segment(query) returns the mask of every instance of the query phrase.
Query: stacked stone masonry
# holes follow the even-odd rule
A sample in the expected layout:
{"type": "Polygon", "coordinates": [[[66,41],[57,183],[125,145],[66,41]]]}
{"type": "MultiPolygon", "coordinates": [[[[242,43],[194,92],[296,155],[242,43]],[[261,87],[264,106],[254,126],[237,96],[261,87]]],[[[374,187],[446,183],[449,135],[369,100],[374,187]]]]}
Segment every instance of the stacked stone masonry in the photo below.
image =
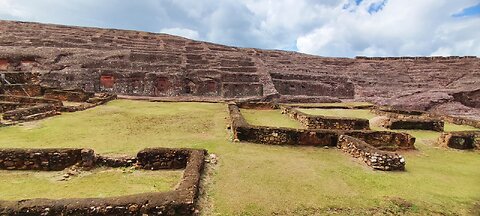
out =
{"type": "Polygon", "coordinates": [[[376,107],[370,111],[379,115],[384,115],[393,118],[401,119],[408,118],[412,118],[431,120],[450,122],[451,123],[461,125],[468,125],[476,128],[480,128],[480,121],[478,120],[464,118],[455,116],[443,115],[415,110],[410,110],[396,109],[389,107],[376,107]]]}
{"type": "Polygon", "coordinates": [[[407,150],[414,149],[415,138],[408,134],[385,131],[357,130],[334,130],[312,129],[302,129],[286,128],[259,126],[253,126],[247,123],[247,122],[242,115],[239,108],[234,102],[228,105],[231,121],[232,130],[234,134],[234,138],[243,141],[257,143],[279,145],[297,145],[320,146],[336,146],[339,135],[347,135],[355,137],[373,145],[378,148],[393,151],[401,149],[402,150],[407,150]]]}
{"type": "Polygon", "coordinates": [[[463,150],[476,149],[480,149],[480,131],[458,131],[456,132],[446,132],[442,133],[438,140],[438,145],[440,146],[457,149],[463,150]]]}
{"type": "Polygon", "coordinates": [[[321,129],[344,130],[370,130],[369,123],[369,119],[353,118],[334,117],[315,115],[310,115],[300,111],[295,108],[287,106],[282,106],[282,113],[287,115],[295,120],[299,121],[302,125],[308,129],[321,129]]]}
{"type": "Polygon", "coordinates": [[[93,92],[86,92],[82,90],[65,90],[53,89],[49,89],[45,91],[44,97],[48,99],[54,99],[63,101],[80,102],[85,102],[89,99],[95,96],[93,92]]]}
{"type": "Polygon", "coordinates": [[[345,135],[341,135],[338,140],[338,148],[356,158],[360,158],[369,166],[375,169],[379,170],[390,171],[397,170],[401,171],[405,170],[405,160],[402,156],[395,153],[381,151],[377,149],[365,142],[359,139],[345,135]]]}
{"type": "MultiPolygon", "coordinates": [[[[375,169],[388,171],[395,170],[404,170],[405,166],[405,161],[403,157],[391,152],[383,151],[381,149],[392,151],[399,150],[407,150],[414,149],[415,138],[408,134],[385,131],[355,130],[329,130],[307,129],[280,128],[276,127],[254,126],[248,124],[242,115],[238,106],[234,102],[228,105],[231,121],[231,127],[234,134],[234,140],[256,143],[278,145],[318,146],[337,146],[357,158],[362,158],[367,164],[375,169]]],[[[259,107],[265,107],[265,104],[260,104],[259,107]]],[[[254,107],[251,103],[246,107],[254,107]]]]}
{"type": "Polygon", "coordinates": [[[59,115],[60,114],[59,110],[60,108],[52,104],[41,104],[37,105],[25,108],[20,108],[3,113],[3,119],[5,120],[16,121],[22,121],[35,120],[36,116],[43,114],[47,116],[59,115]]]}
{"type": "Polygon", "coordinates": [[[15,163],[7,164],[12,166],[0,166],[0,169],[45,170],[60,170],[73,165],[82,166],[88,168],[92,166],[102,166],[135,165],[141,169],[185,169],[181,182],[175,190],[166,192],[156,192],[116,197],[104,198],[64,199],[57,200],[45,199],[32,199],[17,201],[0,201],[0,215],[87,215],[194,215],[197,196],[206,153],[206,150],[186,149],[173,149],[157,148],[155,149],[146,149],[139,152],[135,158],[111,158],[95,155],[93,150],[85,149],[30,149],[0,150],[0,160],[15,161],[15,163]],[[37,161],[47,161],[42,164],[37,161]]]}
{"type": "Polygon", "coordinates": [[[383,122],[382,126],[386,128],[395,130],[396,129],[417,130],[428,130],[437,131],[441,132],[444,131],[444,121],[440,120],[428,119],[422,119],[414,117],[411,117],[407,118],[389,118],[385,121],[383,122]]]}

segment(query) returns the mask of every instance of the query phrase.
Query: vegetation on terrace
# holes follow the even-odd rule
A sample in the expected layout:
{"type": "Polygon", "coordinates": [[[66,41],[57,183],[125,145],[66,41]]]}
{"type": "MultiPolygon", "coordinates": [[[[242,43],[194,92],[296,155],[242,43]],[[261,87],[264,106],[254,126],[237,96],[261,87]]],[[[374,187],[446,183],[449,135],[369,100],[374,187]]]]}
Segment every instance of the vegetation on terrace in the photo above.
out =
{"type": "Polygon", "coordinates": [[[159,192],[173,190],[175,186],[180,182],[183,171],[161,171],[131,170],[127,168],[99,168],[91,171],[78,173],[78,176],[71,177],[68,181],[62,180],[65,172],[61,171],[48,172],[36,171],[0,171],[0,184],[1,200],[19,200],[33,198],[43,198],[58,199],[67,197],[76,198],[99,198],[151,192],[159,192]]]}
{"type": "MultiPolygon", "coordinates": [[[[117,100],[90,110],[58,116],[44,120],[12,127],[0,128],[0,147],[83,147],[92,148],[99,154],[134,155],[138,150],[148,147],[182,147],[205,148],[218,156],[219,163],[210,169],[207,184],[204,215],[321,215],[337,213],[341,215],[360,215],[380,213],[401,214],[471,214],[480,201],[480,168],[480,156],[478,151],[461,151],[439,148],[434,145],[433,140],[440,134],[436,132],[408,131],[419,138],[417,143],[418,151],[402,152],[407,160],[407,172],[385,172],[373,171],[362,163],[337,150],[309,147],[271,146],[256,144],[231,142],[229,131],[225,128],[229,120],[225,104],[195,103],[156,103],[137,101],[117,100]]],[[[21,191],[31,191],[28,196],[35,197],[45,196],[46,190],[33,190],[41,183],[25,177],[25,188],[21,191]]],[[[0,182],[10,181],[10,176],[0,171],[0,182]]],[[[281,118],[290,119],[279,112],[269,122],[281,118]]],[[[57,197],[79,195],[73,192],[58,195],[57,197]]],[[[32,172],[31,175],[38,175],[41,179],[43,174],[32,172]]],[[[258,111],[260,116],[264,117],[268,114],[258,111]]],[[[59,187],[52,187],[47,190],[57,190],[59,187]]],[[[1,194],[8,189],[0,188],[1,194]]],[[[359,114],[360,118],[369,118],[359,114]]],[[[161,180],[167,182],[163,176],[161,180]]],[[[245,112],[247,119],[249,114],[245,112]]]]}

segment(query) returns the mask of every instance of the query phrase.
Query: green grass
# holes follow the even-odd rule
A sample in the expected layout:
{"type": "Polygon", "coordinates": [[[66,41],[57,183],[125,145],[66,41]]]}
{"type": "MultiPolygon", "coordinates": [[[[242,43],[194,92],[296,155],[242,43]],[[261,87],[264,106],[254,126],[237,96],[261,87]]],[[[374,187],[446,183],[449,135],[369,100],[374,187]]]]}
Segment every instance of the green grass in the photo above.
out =
{"type": "Polygon", "coordinates": [[[368,106],[373,105],[373,104],[366,102],[345,102],[343,103],[295,103],[287,104],[285,105],[296,106],[306,106],[310,107],[321,106],[327,107],[328,106],[332,107],[333,106],[344,106],[348,107],[348,106],[352,107],[357,106],[368,106]]]}
{"type": "Polygon", "coordinates": [[[339,117],[358,118],[371,119],[377,116],[369,111],[371,110],[350,109],[298,109],[302,112],[312,115],[319,115],[328,116],[339,117]]]}
{"type": "Polygon", "coordinates": [[[97,153],[113,155],[135,155],[139,150],[149,147],[206,147],[213,140],[225,140],[225,137],[218,137],[218,133],[224,133],[225,123],[223,119],[215,119],[216,113],[210,110],[220,110],[221,115],[225,115],[222,104],[212,104],[162,103],[135,102],[124,100],[116,100],[107,105],[75,113],[64,113],[60,116],[47,119],[43,121],[26,123],[20,126],[0,128],[0,148],[16,147],[20,148],[39,147],[43,148],[54,147],[76,147],[93,148],[97,153]]]}
{"type": "MultiPolygon", "coordinates": [[[[218,156],[219,162],[212,171],[206,193],[209,206],[204,215],[323,215],[336,212],[341,215],[366,215],[382,213],[427,215],[440,213],[466,215],[480,200],[480,152],[460,151],[438,148],[430,142],[440,134],[435,132],[409,131],[420,138],[417,144],[418,151],[402,152],[407,161],[407,172],[386,172],[374,171],[367,167],[362,162],[352,158],[338,150],[308,147],[288,147],[229,142],[230,133],[225,129],[228,122],[225,104],[188,103],[155,103],[135,101],[118,100],[90,110],[58,116],[37,122],[8,128],[0,128],[0,147],[71,147],[75,146],[90,147],[101,153],[114,154],[133,154],[141,148],[158,146],[169,147],[188,147],[205,148],[218,156]],[[396,200],[402,199],[409,207],[404,207],[396,200]]],[[[18,190],[30,191],[29,196],[38,197],[48,192],[26,187],[18,190]]],[[[261,120],[268,122],[279,118],[290,119],[278,113],[272,114],[271,120],[261,120]]],[[[0,180],[6,179],[2,171],[0,180]]],[[[259,111],[266,117],[268,112],[259,111]]],[[[63,196],[72,196],[68,193],[63,196]]]]}
{"type": "Polygon", "coordinates": [[[117,196],[150,192],[156,192],[172,190],[181,179],[182,171],[154,171],[100,168],[87,172],[81,173],[77,176],[70,177],[68,181],[61,181],[62,176],[66,173],[62,171],[48,172],[16,171],[0,171],[0,191],[2,200],[19,200],[31,198],[47,198],[56,199],[68,197],[75,198],[95,198],[117,196]]]}
{"type": "Polygon", "coordinates": [[[260,126],[284,127],[295,128],[303,128],[303,126],[297,121],[290,118],[286,115],[283,115],[280,110],[263,110],[245,109],[241,109],[241,112],[249,124],[260,126]]]}

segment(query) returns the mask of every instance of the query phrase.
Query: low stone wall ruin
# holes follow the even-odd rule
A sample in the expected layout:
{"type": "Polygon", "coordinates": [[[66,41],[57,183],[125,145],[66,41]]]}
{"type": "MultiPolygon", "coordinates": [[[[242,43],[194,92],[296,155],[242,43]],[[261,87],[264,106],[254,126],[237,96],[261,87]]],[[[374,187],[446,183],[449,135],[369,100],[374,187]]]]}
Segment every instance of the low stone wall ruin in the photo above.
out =
{"type": "Polygon", "coordinates": [[[34,84],[8,84],[3,86],[3,89],[4,93],[2,94],[17,96],[21,96],[34,97],[41,96],[43,93],[42,87],[40,85],[34,84]]]}
{"type": "Polygon", "coordinates": [[[57,111],[60,109],[56,106],[51,104],[40,104],[34,106],[23,108],[19,108],[14,110],[8,111],[3,114],[3,119],[5,120],[16,121],[21,121],[36,120],[36,118],[40,118],[43,117],[42,114],[46,116],[51,116],[60,114],[61,113],[57,111]]]}
{"type": "Polygon", "coordinates": [[[360,158],[369,166],[373,168],[378,170],[389,171],[398,170],[402,171],[405,170],[405,160],[402,156],[395,153],[388,152],[379,150],[375,148],[367,143],[359,139],[345,135],[341,135],[338,140],[338,147],[343,151],[348,153],[356,158],[360,158]]]}
{"type": "Polygon", "coordinates": [[[28,104],[52,104],[59,107],[64,105],[63,104],[62,101],[57,100],[53,99],[38,98],[32,97],[15,96],[7,95],[0,95],[0,101],[15,102],[15,103],[28,104]]]}
{"type": "Polygon", "coordinates": [[[370,145],[381,150],[391,151],[402,150],[415,150],[415,144],[416,138],[406,133],[401,133],[389,131],[379,131],[353,130],[350,131],[345,131],[340,134],[342,134],[354,137],[368,143],[370,145]]]}
{"type": "MultiPolygon", "coordinates": [[[[202,170],[203,170],[206,150],[188,149],[176,149],[156,148],[152,149],[146,149],[138,153],[137,158],[123,158],[117,159],[121,162],[126,162],[138,159],[137,168],[144,169],[166,169],[185,168],[181,182],[175,190],[166,192],[155,192],[115,197],[103,198],[85,198],[61,199],[57,200],[49,199],[30,199],[18,201],[6,201],[0,200],[0,215],[103,215],[194,215],[196,200],[198,193],[202,170]]],[[[100,161],[101,164],[105,164],[105,160],[113,161],[113,159],[108,159],[94,155],[93,150],[81,149],[59,149],[33,150],[17,149],[15,150],[0,150],[0,154],[1,158],[16,158],[26,164],[38,159],[37,157],[52,161],[52,157],[62,158],[53,163],[49,163],[48,169],[41,170],[59,170],[80,162],[88,166],[100,161]],[[37,156],[39,152],[41,156],[37,156]]],[[[14,167],[28,169],[34,166],[19,165],[14,167]]]]}
{"type": "Polygon", "coordinates": [[[395,118],[389,118],[383,122],[382,121],[382,126],[386,128],[395,130],[396,129],[417,130],[429,130],[441,132],[444,131],[444,122],[440,120],[414,118],[411,117],[407,118],[403,118],[399,119],[395,118]]]}
{"type": "Polygon", "coordinates": [[[455,132],[446,132],[442,133],[437,142],[439,146],[447,147],[457,149],[463,150],[474,149],[480,149],[480,131],[457,131],[455,132]]]}
{"type": "Polygon", "coordinates": [[[301,129],[274,127],[258,126],[249,125],[240,112],[239,108],[236,104],[232,103],[228,105],[231,121],[231,126],[235,140],[257,143],[277,145],[293,145],[316,146],[336,146],[339,135],[347,135],[355,137],[371,144],[377,148],[394,151],[399,149],[406,150],[415,149],[415,138],[408,134],[385,131],[355,130],[334,130],[312,129],[301,129]]]}
{"type": "Polygon", "coordinates": [[[0,149],[0,169],[13,170],[31,170],[54,171],[62,170],[66,168],[82,162],[82,149],[0,149]]]}
{"type": "Polygon", "coordinates": [[[44,97],[48,99],[54,99],[63,101],[80,102],[85,102],[90,98],[94,97],[94,93],[92,92],[86,92],[82,90],[65,90],[51,89],[47,89],[45,92],[44,97]]]}
{"type": "Polygon", "coordinates": [[[416,116],[421,119],[436,119],[441,120],[455,124],[462,125],[468,125],[473,127],[480,128],[480,121],[476,120],[459,117],[454,116],[442,115],[420,111],[401,110],[388,107],[377,107],[371,110],[372,112],[379,115],[384,115],[393,118],[407,118],[412,116],[416,116]]]}
{"type": "Polygon", "coordinates": [[[304,126],[309,129],[321,129],[344,130],[370,130],[369,124],[369,119],[353,118],[331,117],[326,116],[314,115],[310,115],[302,112],[295,108],[287,106],[282,106],[282,113],[287,115],[293,119],[298,121],[304,126]]]}

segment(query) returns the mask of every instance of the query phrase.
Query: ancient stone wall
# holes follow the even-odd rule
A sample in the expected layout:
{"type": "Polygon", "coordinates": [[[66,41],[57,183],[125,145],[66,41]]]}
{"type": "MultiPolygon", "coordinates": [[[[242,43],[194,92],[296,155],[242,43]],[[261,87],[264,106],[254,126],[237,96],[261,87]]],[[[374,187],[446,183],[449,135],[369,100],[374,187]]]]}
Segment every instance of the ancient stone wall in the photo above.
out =
{"type": "Polygon", "coordinates": [[[369,143],[375,147],[386,150],[394,151],[400,149],[404,150],[415,149],[415,138],[408,134],[385,131],[355,130],[336,130],[314,129],[302,129],[286,128],[259,126],[252,126],[245,120],[241,113],[239,107],[234,103],[228,104],[231,122],[231,127],[234,134],[234,138],[243,141],[257,143],[279,145],[297,145],[320,146],[336,146],[339,135],[347,135],[355,137],[369,143]]]}
{"type": "Polygon", "coordinates": [[[3,86],[3,94],[17,96],[23,96],[34,97],[41,96],[43,93],[41,86],[36,84],[7,84],[3,86]]]}
{"type": "Polygon", "coordinates": [[[82,149],[0,149],[0,169],[15,170],[38,170],[47,171],[62,170],[66,168],[82,162],[82,149]]]}
{"type": "Polygon", "coordinates": [[[300,123],[308,129],[321,129],[344,130],[370,130],[369,123],[369,119],[353,118],[333,117],[317,115],[310,115],[300,111],[295,108],[287,106],[282,106],[282,113],[287,115],[295,120],[299,121],[300,123]]]}
{"type": "Polygon", "coordinates": [[[272,102],[255,102],[245,101],[243,102],[238,102],[234,103],[240,108],[247,109],[268,110],[279,109],[280,106],[276,103],[272,102]]]}
{"type": "Polygon", "coordinates": [[[394,118],[389,118],[383,122],[382,121],[382,126],[386,128],[395,130],[396,129],[417,130],[428,130],[437,131],[441,132],[444,131],[444,122],[441,120],[427,119],[413,118],[415,117],[410,117],[408,118],[400,118],[402,119],[394,118]]]}
{"type": "Polygon", "coordinates": [[[462,125],[468,125],[473,127],[480,128],[480,121],[477,120],[464,118],[455,116],[443,115],[432,113],[422,111],[412,110],[406,110],[396,109],[389,107],[377,107],[370,110],[377,115],[383,115],[387,116],[391,118],[399,118],[397,119],[411,118],[413,115],[420,119],[434,119],[441,120],[455,124],[462,125]]]}
{"type": "Polygon", "coordinates": [[[141,151],[137,155],[138,165],[145,169],[155,170],[162,169],[181,169],[185,168],[187,161],[189,150],[185,149],[146,149],[141,151]]]}
{"type": "Polygon", "coordinates": [[[338,76],[327,76],[325,75],[321,76],[313,74],[300,74],[278,73],[274,73],[270,73],[273,83],[276,89],[280,94],[287,95],[297,95],[320,96],[331,96],[339,98],[353,98],[355,93],[354,88],[354,84],[344,77],[338,76]]]}
{"type": "Polygon", "coordinates": [[[437,144],[440,146],[463,150],[472,149],[480,149],[480,131],[459,131],[455,132],[446,132],[442,133],[438,140],[437,144]]]}
{"type": "Polygon", "coordinates": [[[90,98],[94,97],[94,93],[92,92],[84,92],[86,91],[80,89],[78,90],[68,90],[50,89],[46,89],[45,92],[44,97],[48,99],[54,99],[63,101],[80,102],[85,102],[90,98]]]}
{"type": "Polygon", "coordinates": [[[256,97],[263,96],[263,85],[256,83],[236,83],[238,82],[228,83],[226,82],[222,84],[222,92],[223,92],[222,96],[226,98],[235,98],[256,97]]]}
{"type": "MultiPolygon", "coordinates": [[[[174,157],[170,157],[172,152],[182,152],[182,162],[185,169],[182,179],[179,185],[175,190],[166,192],[155,192],[124,196],[104,198],[64,199],[57,200],[47,199],[33,199],[17,201],[4,201],[0,200],[0,215],[19,215],[17,216],[29,215],[119,215],[194,215],[196,200],[198,193],[201,176],[203,169],[206,150],[186,149],[168,149],[160,148],[158,149],[147,149],[139,152],[142,162],[138,167],[150,169],[152,168],[168,168],[162,165],[158,166],[153,165],[158,162],[170,164],[178,164],[167,160],[178,160],[174,157]],[[148,164],[148,166],[143,166],[143,164],[148,164]]],[[[105,160],[100,157],[93,155],[93,150],[83,150],[83,160],[87,159],[91,162],[93,157],[95,161],[105,160]]],[[[82,161],[81,149],[75,149],[76,162],[82,161]]],[[[133,160],[132,158],[122,158],[118,161],[133,160]]],[[[57,153],[65,150],[56,149],[57,153]]],[[[114,161],[111,157],[108,161],[114,161]]],[[[32,150],[22,150],[28,152],[32,150]]],[[[104,161],[99,163],[106,164],[104,161]]],[[[70,164],[71,163],[67,163],[63,166],[70,164]]]]}
{"type": "Polygon", "coordinates": [[[14,110],[18,108],[27,107],[32,105],[29,104],[25,104],[13,102],[4,101],[0,101],[0,113],[7,112],[7,111],[14,110]]]}
{"type": "Polygon", "coordinates": [[[367,165],[375,169],[387,171],[398,170],[402,171],[405,170],[405,160],[402,156],[395,153],[388,152],[379,150],[375,148],[367,143],[359,139],[345,135],[341,135],[338,140],[338,148],[348,153],[354,157],[362,159],[367,165]]]}
{"type": "Polygon", "coordinates": [[[415,145],[414,145],[416,138],[407,133],[401,133],[389,131],[384,131],[360,130],[362,131],[354,130],[349,131],[344,131],[342,134],[354,137],[368,143],[370,145],[381,150],[391,151],[402,150],[411,150],[415,149],[415,145]]]}
{"type": "Polygon", "coordinates": [[[52,104],[41,104],[33,106],[24,108],[20,108],[3,113],[3,119],[13,121],[31,120],[35,120],[35,115],[40,114],[44,114],[48,116],[51,116],[60,114],[59,111],[59,107],[56,106],[52,104]]]}
{"type": "Polygon", "coordinates": [[[59,107],[63,106],[63,104],[62,102],[58,100],[41,98],[28,97],[16,96],[4,95],[0,95],[0,101],[15,102],[15,103],[28,104],[52,104],[59,107]]]}
{"type": "Polygon", "coordinates": [[[338,135],[339,134],[333,131],[315,131],[303,129],[281,128],[270,127],[252,126],[244,126],[236,128],[236,138],[242,141],[257,143],[277,145],[290,145],[313,146],[335,146],[337,142],[338,135]]]}

